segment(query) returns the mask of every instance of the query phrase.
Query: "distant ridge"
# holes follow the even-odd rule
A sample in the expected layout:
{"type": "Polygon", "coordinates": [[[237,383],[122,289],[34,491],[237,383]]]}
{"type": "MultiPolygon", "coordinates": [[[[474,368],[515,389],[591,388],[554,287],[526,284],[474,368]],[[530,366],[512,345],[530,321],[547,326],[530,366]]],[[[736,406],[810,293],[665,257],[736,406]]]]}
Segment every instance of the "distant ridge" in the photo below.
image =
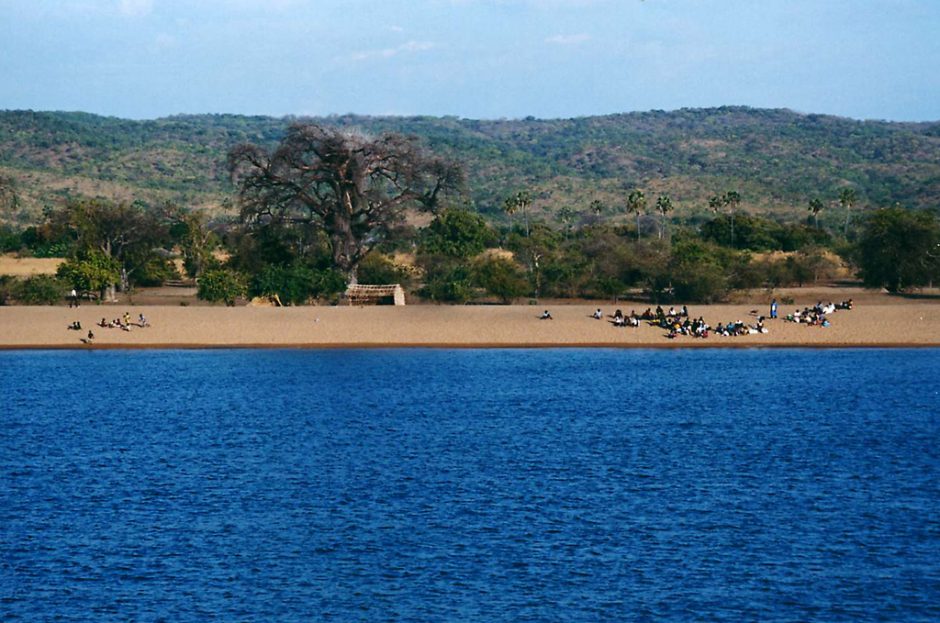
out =
{"type": "Polygon", "coordinates": [[[26,223],[38,217],[42,207],[72,196],[97,196],[156,204],[171,201],[182,205],[218,208],[234,196],[224,164],[228,148],[244,141],[274,146],[290,122],[300,120],[359,129],[372,133],[395,131],[420,136],[434,149],[454,155],[467,165],[473,207],[496,218],[504,196],[525,187],[533,193],[536,209],[549,219],[563,205],[582,211],[595,199],[602,201],[608,217],[622,207],[626,193],[637,186],[650,194],[669,192],[681,215],[705,217],[708,196],[734,188],[743,196],[743,209],[786,217],[805,216],[807,200],[813,196],[833,202],[842,186],[855,187],[862,207],[900,204],[914,209],[940,207],[940,122],[917,123],[855,120],[779,109],[721,108],[641,112],[566,119],[474,120],[451,117],[379,117],[348,115],[313,118],[227,115],[181,115],[153,120],[133,121],[78,112],[0,111],[0,174],[14,178],[22,207],[14,218],[26,223]]]}

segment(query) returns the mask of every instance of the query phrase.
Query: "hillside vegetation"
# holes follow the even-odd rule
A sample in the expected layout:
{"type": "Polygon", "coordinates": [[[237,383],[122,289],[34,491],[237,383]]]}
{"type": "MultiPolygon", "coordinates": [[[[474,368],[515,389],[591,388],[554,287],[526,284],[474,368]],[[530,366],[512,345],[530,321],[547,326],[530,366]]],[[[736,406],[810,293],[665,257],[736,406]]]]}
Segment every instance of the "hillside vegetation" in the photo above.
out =
{"type": "MultiPolygon", "coordinates": [[[[805,218],[808,199],[817,197],[834,206],[840,189],[850,186],[857,191],[860,209],[898,204],[910,208],[936,208],[940,203],[940,122],[914,124],[856,120],[779,110],[727,107],[712,109],[686,109],[555,120],[534,119],[481,121],[455,118],[339,116],[301,120],[369,132],[395,131],[420,136],[433,151],[458,158],[467,168],[471,207],[493,219],[504,219],[502,201],[512,193],[528,189],[533,199],[533,214],[553,221],[561,208],[587,213],[591,204],[603,206],[602,218],[628,219],[622,212],[628,190],[641,187],[649,196],[667,192],[675,204],[675,216],[699,222],[707,217],[709,196],[732,189],[740,193],[745,211],[782,218],[805,218]]],[[[302,119],[219,115],[178,116],[148,121],[133,121],[81,113],[0,111],[0,175],[14,183],[18,206],[0,211],[0,220],[30,224],[39,218],[43,208],[59,205],[64,198],[98,197],[156,205],[169,202],[188,207],[223,208],[235,195],[225,167],[225,154],[234,145],[247,142],[274,147],[290,123],[302,119]]]]}

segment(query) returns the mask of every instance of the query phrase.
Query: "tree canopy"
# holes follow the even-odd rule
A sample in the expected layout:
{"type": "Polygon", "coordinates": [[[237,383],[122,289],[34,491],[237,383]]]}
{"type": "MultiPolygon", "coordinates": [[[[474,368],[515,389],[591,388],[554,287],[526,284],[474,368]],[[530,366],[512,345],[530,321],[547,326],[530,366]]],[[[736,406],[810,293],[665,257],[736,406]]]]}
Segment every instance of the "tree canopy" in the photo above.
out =
{"type": "Polygon", "coordinates": [[[933,214],[926,212],[914,212],[896,208],[878,210],[868,219],[859,244],[859,262],[863,281],[867,287],[883,287],[892,292],[900,292],[910,288],[940,282],[940,224],[933,214]]]}
{"type": "Polygon", "coordinates": [[[420,146],[416,138],[395,134],[383,134],[377,138],[338,129],[306,124],[293,124],[276,150],[270,152],[257,145],[245,144],[233,148],[228,154],[228,166],[238,186],[242,218],[248,225],[308,226],[325,233],[329,241],[333,264],[352,282],[356,282],[358,265],[371,249],[390,236],[403,222],[407,209],[437,211],[445,194],[459,191],[463,184],[463,171],[456,162],[432,154],[420,146]]]}

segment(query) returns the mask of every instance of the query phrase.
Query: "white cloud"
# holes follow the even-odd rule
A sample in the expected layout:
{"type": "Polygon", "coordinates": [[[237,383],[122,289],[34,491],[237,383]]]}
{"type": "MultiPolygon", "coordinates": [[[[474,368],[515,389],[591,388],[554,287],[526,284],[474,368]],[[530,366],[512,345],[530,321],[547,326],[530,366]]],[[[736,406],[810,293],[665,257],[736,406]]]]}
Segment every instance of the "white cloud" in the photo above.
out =
{"type": "Polygon", "coordinates": [[[579,33],[577,34],[561,34],[546,38],[545,42],[550,44],[561,45],[575,45],[583,43],[591,39],[590,35],[583,33],[579,33]]]}
{"type": "Polygon", "coordinates": [[[402,54],[426,51],[434,48],[436,45],[430,42],[410,41],[392,48],[387,48],[379,50],[368,50],[354,53],[349,57],[354,61],[361,61],[379,58],[391,58],[402,54]]]}

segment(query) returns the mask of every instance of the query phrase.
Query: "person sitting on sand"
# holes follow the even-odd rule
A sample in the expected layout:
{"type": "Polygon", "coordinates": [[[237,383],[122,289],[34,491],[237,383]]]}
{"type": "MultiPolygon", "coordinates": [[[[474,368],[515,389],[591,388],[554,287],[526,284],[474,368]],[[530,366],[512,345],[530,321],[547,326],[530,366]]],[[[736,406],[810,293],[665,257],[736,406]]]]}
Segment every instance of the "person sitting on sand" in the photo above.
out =
{"type": "Polygon", "coordinates": [[[615,326],[624,326],[624,318],[621,310],[617,309],[612,317],[612,321],[615,326]]]}
{"type": "Polygon", "coordinates": [[[680,315],[684,317],[688,317],[689,315],[688,309],[686,305],[683,305],[680,312],[680,315]]]}
{"type": "Polygon", "coordinates": [[[553,319],[549,311],[545,309],[540,317],[540,319],[544,320],[545,319],[553,319]]]}
{"type": "Polygon", "coordinates": [[[97,323],[99,327],[106,328],[108,327],[108,324],[105,318],[103,316],[101,320],[99,323],[97,323]]]}
{"type": "Polygon", "coordinates": [[[145,316],[141,313],[139,315],[138,322],[138,326],[142,327],[147,327],[150,325],[149,324],[145,316]]]}
{"type": "Polygon", "coordinates": [[[90,329],[87,335],[87,339],[90,341],[93,340],[95,336],[91,330],[90,329]]]}
{"type": "Polygon", "coordinates": [[[602,310],[598,307],[593,314],[592,317],[599,320],[603,318],[602,310]]]}

